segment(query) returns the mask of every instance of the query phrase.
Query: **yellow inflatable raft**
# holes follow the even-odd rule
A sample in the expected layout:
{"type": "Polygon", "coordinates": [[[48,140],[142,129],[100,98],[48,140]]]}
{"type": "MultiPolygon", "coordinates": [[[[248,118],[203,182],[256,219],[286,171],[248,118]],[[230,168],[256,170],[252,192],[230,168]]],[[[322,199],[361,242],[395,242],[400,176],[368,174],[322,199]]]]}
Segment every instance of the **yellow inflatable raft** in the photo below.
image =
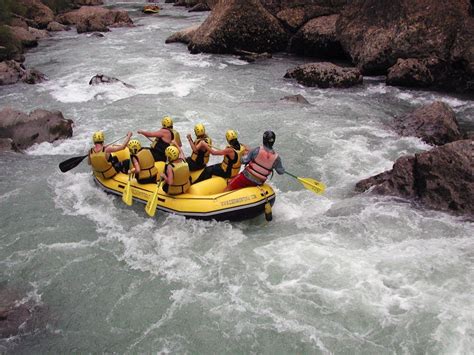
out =
{"type": "Polygon", "coordinates": [[[160,10],[159,6],[155,5],[145,5],[142,10],[145,14],[148,14],[159,13],[160,10]]]}
{"type": "MultiPolygon", "coordinates": [[[[275,198],[275,193],[269,185],[265,184],[259,187],[249,187],[232,191],[222,192],[227,184],[226,180],[220,177],[211,177],[213,178],[192,185],[187,193],[179,195],[169,195],[163,191],[160,185],[158,196],[157,214],[161,211],[180,215],[190,218],[209,220],[230,220],[235,221],[249,219],[265,213],[265,207],[266,203],[268,216],[268,203],[273,205],[275,198]]],[[[94,176],[94,180],[104,191],[122,196],[125,187],[128,181],[128,175],[120,173],[109,179],[94,176]]],[[[156,184],[140,184],[132,177],[131,184],[132,197],[134,201],[146,204],[156,190],[156,184]]],[[[121,161],[129,157],[128,148],[115,154],[121,161]]],[[[155,162],[157,168],[161,173],[164,168],[164,162],[155,162]]],[[[201,171],[191,172],[193,181],[200,175],[201,171]]]]}

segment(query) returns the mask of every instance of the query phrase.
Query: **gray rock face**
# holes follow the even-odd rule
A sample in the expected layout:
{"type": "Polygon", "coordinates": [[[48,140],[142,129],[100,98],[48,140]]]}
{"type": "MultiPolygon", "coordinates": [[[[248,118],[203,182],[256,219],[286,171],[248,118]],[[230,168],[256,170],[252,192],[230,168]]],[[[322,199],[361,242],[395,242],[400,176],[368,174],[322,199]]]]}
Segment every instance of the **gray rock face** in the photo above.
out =
{"type": "Polygon", "coordinates": [[[440,101],[437,101],[431,104],[423,106],[408,114],[395,119],[394,123],[394,127],[397,132],[403,136],[415,136],[430,144],[437,145],[441,145],[461,139],[462,135],[454,112],[450,106],[440,101]]]}
{"type": "Polygon", "coordinates": [[[363,78],[359,70],[355,68],[349,68],[341,67],[331,63],[325,62],[320,63],[311,63],[298,66],[295,68],[288,70],[284,77],[287,78],[294,78],[301,84],[307,86],[317,86],[321,88],[327,88],[331,87],[344,88],[353,86],[362,83],[363,78]]]}
{"type": "Polygon", "coordinates": [[[0,138],[11,138],[16,146],[20,149],[25,149],[36,143],[47,142],[52,142],[56,140],[71,137],[73,132],[72,128],[73,124],[72,120],[65,119],[60,111],[50,111],[38,109],[28,114],[9,108],[5,108],[0,113],[0,138]]]}
{"type": "Polygon", "coordinates": [[[305,97],[299,94],[296,95],[286,96],[280,99],[280,100],[284,100],[287,101],[301,104],[308,105],[310,104],[306,99],[305,97]]]}
{"type": "Polygon", "coordinates": [[[277,19],[268,12],[261,4],[258,0],[228,0],[224,1],[219,1],[213,9],[211,13],[195,33],[188,46],[189,50],[193,53],[205,52],[210,53],[228,53],[232,54],[236,49],[259,53],[280,51],[285,48],[288,38],[285,31],[277,19]]]}
{"type": "Polygon", "coordinates": [[[402,157],[395,162],[393,169],[361,181],[356,184],[356,191],[362,192],[372,188],[373,193],[398,196],[415,200],[430,208],[449,211],[474,217],[474,140],[460,140],[436,148],[427,152],[419,153],[414,156],[402,157]]]}
{"type": "Polygon", "coordinates": [[[116,78],[111,77],[101,74],[97,74],[89,80],[89,85],[110,84],[113,83],[120,83],[129,88],[134,88],[134,86],[126,83],[116,78]]]}
{"type": "Polygon", "coordinates": [[[18,81],[22,81],[29,84],[33,84],[41,82],[47,79],[45,75],[35,69],[27,69],[21,64],[15,61],[12,60],[8,61],[0,62],[0,85],[8,85],[17,83],[18,81]]]}

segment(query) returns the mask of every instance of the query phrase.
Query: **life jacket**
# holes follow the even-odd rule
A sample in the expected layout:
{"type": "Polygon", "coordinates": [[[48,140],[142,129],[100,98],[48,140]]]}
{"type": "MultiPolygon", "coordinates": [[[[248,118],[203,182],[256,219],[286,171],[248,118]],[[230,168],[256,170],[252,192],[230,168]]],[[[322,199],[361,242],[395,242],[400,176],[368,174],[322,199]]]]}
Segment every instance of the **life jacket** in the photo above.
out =
{"type": "Polygon", "coordinates": [[[140,171],[138,174],[137,180],[143,180],[155,176],[157,176],[158,172],[157,168],[155,166],[155,162],[152,154],[149,149],[141,149],[135,156],[139,163],[140,167],[140,171]]]}
{"type": "Polygon", "coordinates": [[[267,177],[272,173],[273,169],[273,165],[278,157],[277,153],[267,151],[263,146],[260,146],[259,152],[255,158],[246,166],[245,170],[262,182],[262,183],[266,181],[267,177]]]}
{"type": "Polygon", "coordinates": [[[178,146],[182,146],[182,142],[181,141],[179,131],[178,133],[175,129],[171,128],[172,136],[172,140],[174,139],[176,142],[178,146]]]}
{"type": "MultiPolygon", "coordinates": [[[[210,154],[208,150],[206,151],[199,150],[196,154],[193,150],[191,157],[191,161],[192,160],[197,164],[195,165],[203,166],[207,165],[207,164],[209,160],[210,154]]],[[[212,145],[212,141],[209,137],[205,136],[202,138],[197,138],[194,142],[194,146],[198,145],[201,141],[205,141],[208,145],[212,145]]]]}
{"type": "Polygon", "coordinates": [[[112,163],[108,161],[106,157],[105,149],[104,146],[100,152],[95,152],[92,147],[89,153],[89,160],[91,164],[94,175],[98,177],[102,177],[106,179],[116,176],[117,172],[112,163]]]}
{"type": "Polygon", "coordinates": [[[168,189],[167,193],[171,195],[175,195],[184,193],[188,190],[191,185],[190,178],[190,173],[188,164],[185,161],[181,161],[177,163],[170,163],[165,166],[165,171],[167,171],[167,166],[170,165],[173,171],[173,184],[168,185],[168,189]]]}
{"type": "Polygon", "coordinates": [[[239,173],[241,165],[241,158],[245,149],[243,145],[241,143],[240,145],[240,149],[238,150],[229,145],[228,148],[232,148],[235,152],[235,156],[232,160],[226,155],[225,154],[222,164],[221,162],[221,167],[224,172],[225,172],[227,176],[232,177],[236,176],[239,173]]]}
{"type": "MultiPolygon", "coordinates": [[[[156,137],[152,143],[150,144],[151,149],[160,151],[164,153],[166,149],[166,148],[171,144],[166,142],[160,137],[156,137]]],[[[162,128],[168,130],[171,134],[171,138],[170,143],[175,137],[174,130],[167,128],[162,128]]]]}

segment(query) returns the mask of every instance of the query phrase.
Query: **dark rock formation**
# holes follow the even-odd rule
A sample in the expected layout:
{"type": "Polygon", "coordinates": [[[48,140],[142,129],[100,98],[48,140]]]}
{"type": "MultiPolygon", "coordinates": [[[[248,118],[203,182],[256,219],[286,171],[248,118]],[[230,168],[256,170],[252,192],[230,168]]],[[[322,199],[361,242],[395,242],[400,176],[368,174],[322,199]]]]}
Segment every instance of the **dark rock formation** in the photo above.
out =
{"type": "Polygon", "coordinates": [[[445,64],[430,69],[434,79],[433,85],[447,88],[466,83],[473,78],[474,58],[473,47],[474,20],[469,17],[470,5],[469,0],[450,0],[449,5],[443,0],[421,0],[414,2],[399,0],[388,1],[370,0],[354,0],[347,5],[341,13],[337,23],[337,36],[343,47],[364,74],[386,74],[388,69],[394,65],[400,57],[404,59],[408,58],[432,60],[445,64]]]}
{"type": "Polygon", "coordinates": [[[427,87],[432,85],[434,81],[433,75],[426,64],[426,60],[414,59],[398,59],[395,65],[389,68],[386,83],[389,85],[412,87],[427,87]]]}
{"type": "MultiPolygon", "coordinates": [[[[15,144],[11,138],[0,138],[0,152],[11,151],[18,151],[18,149],[15,144]]],[[[1,316],[1,308],[0,311],[0,321],[2,317],[1,316]]]]}
{"type": "Polygon", "coordinates": [[[193,53],[205,52],[212,53],[232,53],[237,49],[260,53],[265,52],[271,52],[283,50],[286,46],[287,40],[287,34],[277,19],[273,16],[260,4],[259,0],[229,0],[218,2],[208,17],[195,33],[188,46],[189,50],[193,53]]]}
{"type": "Polygon", "coordinates": [[[59,23],[55,21],[53,21],[49,23],[47,27],[47,30],[53,32],[64,31],[68,31],[71,29],[70,26],[67,26],[59,23]]]}
{"type": "Polygon", "coordinates": [[[199,27],[199,25],[195,25],[195,26],[190,27],[175,33],[168,37],[165,41],[165,43],[173,43],[178,42],[187,44],[190,43],[192,37],[199,27]]]}
{"type": "Polygon", "coordinates": [[[310,104],[301,94],[297,94],[297,95],[286,96],[280,99],[281,100],[283,100],[296,103],[308,105],[310,104]]]}
{"type": "Polygon", "coordinates": [[[38,109],[28,114],[9,108],[5,108],[0,113],[0,138],[11,138],[17,147],[22,150],[27,148],[34,144],[44,142],[52,142],[56,140],[71,137],[73,132],[72,129],[73,121],[64,118],[61,112],[57,111],[50,111],[38,109]]]}
{"type": "Polygon", "coordinates": [[[291,32],[295,32],[308,21],[317,17],[326,16],[334,14],[337,10],[331,7],[323,7],[316,5],[310,4],[300,6],[284,8],[275,15],[291,32]]]}
{"type": "Polygon", "coordinates": [[[267,59],[272,58],[272,54],[267,52],[262,53],[258,53],[236,49],[235,48],[234,53],[235,54],[239,55],[239,59],[242,60],[249,62],[254,62],[257,60],[267,59]]]}
{"type": "Polygon", "coordinates": [[[8,61],[0,62],[0,85],[8,85],[17,83],[19,81],[24,81],[25,83],[32,84],[38,83],[46,80],[45,75],[35,69],[27,69],[21,64],[15,61],[12,60],[8,61]]]}
{"type": "Polygon", "coordinates": [[[325,62],[320,63],[311,63],[298,66],[295,68],[288,70],[284,77],[287,78],[294,78],[301,84],[308,86],[317,86],[321,88],[335,87],[344,88],[356,85],[362,83],[363,78],[359,70],[355,68],[351,68],[341,67],[331,63],[325,62]]]}
{"type": "Polygon", "coordinates": [[[104,4],[103,0],[73,0],[74,5],[79,6],[95,6],[102,5],[104,4]]]}
{"type": "Polygon", "coordinates": [[[76,25],[78,33],[91,32],[105,32],[109,30],[108,26],[115,27],[128,27],[133,25],[133,23],[126,11],[118,10],[111,10],[100,7],[81,7],[81,8],[58,16],[57,21],[66,25],[76,25]]]}
{"type": "Polygon", "coordinates": [[[128,88],[135,88],[134,86],[126,83],[116,78],[111,77],[101,74],[97,74],[91,78],[88,85],[110,84],[113,83],[120,83],[127,87],[128,88]]]}
{"type": "Polygon", "coordinates": [[[474,151],[474,140],[460,140],[436,148],[427,152],[419,153],[414,156],[407,156],[399,158],[394,164],[393,169],[356,183],[356,191],[362,192],[372,187],[374,193],[385,195],[392,195],[416,200],[431,208],[467,214],[473,217],[474,213],[474,167],[473,163],[474,151]]]}
{"type": "Polygon", "coordinates": [[[53,11],[39,0],[18,0],[18,3],[24,7],[25,13],[24,17],[33,20],[34,24],[30,22],[29,25],[33,27],[41,28],[45,29],[49,23],[54,20],[54,15],[53,11]]]}
{"type": "Polygon", "coordinates": [[[188,11],[191,12],[201,12],[210,11],[210,10],[209,6],[205,3],[199,3],[195,5],[188,11]]]}
{"type": "Polygon", "coordinates": [[[398,133],[404,136],[415,136],[430,144],[437,145],[441,145],[461,139],[462,137],[454,111],[446,104],[440,101],[437,101],[431,104],[423,106],[408,114],[395,119],[394,126],[398,133]]]}
{"type": "Polygon", "coordinates": [[[290,51],[301,55],[328,58],[348,58],[336,36],[336,22],[339,16],[340,15],[329,15],[315,18],[306,23],[291,39],[289,45],[290,51]]]}
{"type": "MultiPolygon", "coordinates": [[[[328,15],[339,12],[345,4],[349,3],[352,0],[261,0],[262,5],[271,13],[275,15],[282,11],[289,9],[299,8],[303,8],[307,14],[307,19],[305,22],[315,17],[328,15]]],[[[213,3],[218,0],[208,0],[208,4],[213,8],[213,3]]]]}

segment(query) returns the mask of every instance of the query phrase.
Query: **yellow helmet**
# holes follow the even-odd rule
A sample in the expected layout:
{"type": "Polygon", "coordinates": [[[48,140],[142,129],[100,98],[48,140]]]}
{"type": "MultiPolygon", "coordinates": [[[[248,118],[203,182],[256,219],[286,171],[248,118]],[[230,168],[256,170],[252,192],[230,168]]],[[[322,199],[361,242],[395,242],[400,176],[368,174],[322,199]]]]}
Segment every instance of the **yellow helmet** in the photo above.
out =
{"type": "Polygon", "coordinates": [[[173,121],[170,116],[165,116],[164,118],[163,116],[162,123],[162,127],[165,128],[172,128],[173,126],[173,121]]]}
{"type": "Polygon", "coordinates": [[[98,131],[94,133],[92,137],[92,140],[94,144],[97,143],[103,143],[105,139],[104,133],[102,131],[98,131]]]}
{"type": "Polygon", "coordinates": [[[176,147],[171,145],[167,147],[165,151],[165,154],[169,161],[173,161],[179,158],[179,149],[176,147]]]}
{"type": "Polygon", "coordinates": [[[237,132],[234,130],[227,130],[226,133],[226,139],[228,143],[229,141],[229,143],[233,140],[238,138],[237,132]]]}
{"type": "Polygon", "coordinates": [[[128,146],[129,149],[132,154],[136,155],[141,148],[141,144],[137,139],[133,139],[129,141],[128,146]]]}
{"type": "Polygon", "coordinates": [[[205,135],[205,128],[203,124],[199,123],[195,125],[194,130],[195,133],[197,137],[201,137],[201,136],[205,135]]]}

